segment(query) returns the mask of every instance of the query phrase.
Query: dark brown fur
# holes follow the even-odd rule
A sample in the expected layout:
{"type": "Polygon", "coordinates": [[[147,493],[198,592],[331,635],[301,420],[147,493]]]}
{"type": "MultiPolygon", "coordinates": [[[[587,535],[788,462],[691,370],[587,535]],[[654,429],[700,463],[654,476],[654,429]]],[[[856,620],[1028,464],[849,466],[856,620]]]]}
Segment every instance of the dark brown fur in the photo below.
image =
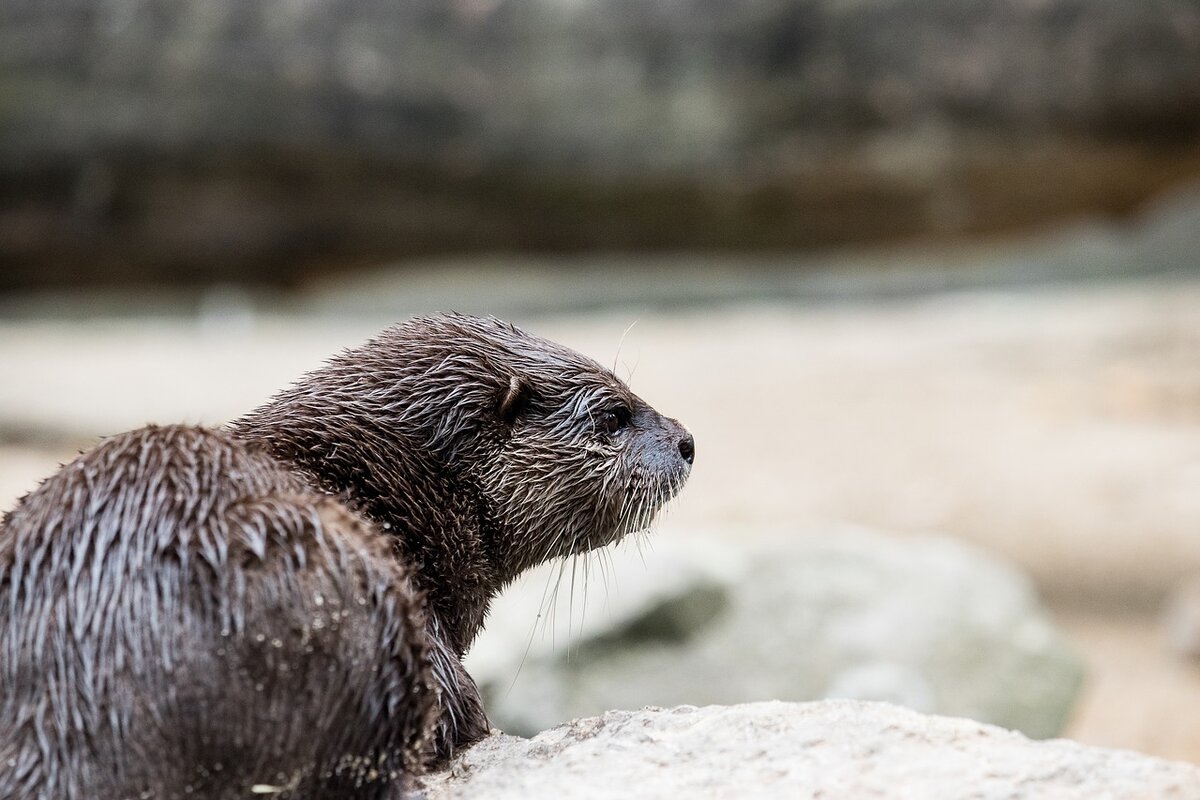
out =
{"type": "Polygon", "coordinates": [[[0,540],[0,798],[248,797],[253,786],[283,797],[393,797],[402,794],[407,777],[487,733],[487,723],[477,691],[460,660],[480,629],[491,598],[520,572],[542,561],[599,547],[645,526],[688,476],[692,440],[678,424],[657,414],[608,371],[580,355],[492,319],[446,316],[410,321],[335,359],[224,431],[185,427],[150,427],[109,439],[50,478],[3,519],[0,540]]]}

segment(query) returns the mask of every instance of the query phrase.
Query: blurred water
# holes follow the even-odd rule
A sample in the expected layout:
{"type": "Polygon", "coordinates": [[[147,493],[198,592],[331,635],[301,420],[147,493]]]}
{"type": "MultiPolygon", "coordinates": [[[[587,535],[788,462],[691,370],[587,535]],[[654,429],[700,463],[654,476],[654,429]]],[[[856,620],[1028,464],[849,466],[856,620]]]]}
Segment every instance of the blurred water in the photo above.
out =
{"type": "Polygon", "coordinates": [[[12,292],[0,295],[0,320],[193,317],[213,331],[243,328],[264,315],[301,316],[309,320],[353,320],[381,325],[419,313],[454,310],[520,319],[558,313],[618,308],[632,312],[753,301],[821,303],[917,297],[933,293],[991,288],[1016,289],[1077,282],[1200,273],[1200,187],[1162,198],[1138,218],[1122,223],[1087,220],[1020,237],[1003,237],[951,247],[912,246],[839,250],[821,254],[596,254],[581,256],[498,255],[402,262],[309,282],[294,291],[252,290],[224,283],[207,289],[112,290],[12,292]]]}

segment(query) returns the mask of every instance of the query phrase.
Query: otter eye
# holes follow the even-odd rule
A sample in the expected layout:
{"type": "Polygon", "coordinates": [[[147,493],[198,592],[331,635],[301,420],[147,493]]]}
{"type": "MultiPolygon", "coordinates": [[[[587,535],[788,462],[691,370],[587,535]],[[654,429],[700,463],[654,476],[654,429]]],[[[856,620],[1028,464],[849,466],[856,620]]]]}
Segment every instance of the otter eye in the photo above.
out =
{"type": "Polygon", "coordinates": [[[629,409],[623,406],[622,406],[603,412],[600,418],[599,423],[601,428],[609,433],[615,433],[623,428],[628,424],[631,415],[629,409]]]}

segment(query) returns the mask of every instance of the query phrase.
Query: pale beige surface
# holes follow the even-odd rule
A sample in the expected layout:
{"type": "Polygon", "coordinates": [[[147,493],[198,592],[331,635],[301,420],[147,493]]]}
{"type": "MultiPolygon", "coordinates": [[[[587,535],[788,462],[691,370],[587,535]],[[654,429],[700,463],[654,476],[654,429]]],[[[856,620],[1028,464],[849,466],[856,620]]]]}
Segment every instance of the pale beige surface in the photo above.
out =
{"type": "MultiPolygon", "coordinates": [[[[1094,667],[1090,693],[1071,732],[1085,741],[1200,761],[1200,676],[1168,658],[1148,622],[1161,594],[1180,576],[1200,567],[1200,279],[1012,292],[977,292],[885,304],[800,307],[728,306],[682,312],[633,311],[524,321],[531,328],[613,364],[649,402],[688,424],[697,438],[697,460],[692,481],[666,522],[670,527],[727,530],[850,521],[898,531],[944,531],[976,541],[1026,567],[1059,608],[1141,608],[1134,620],[1109,622],[1102,616],[1073,616],[1070,628],[1094,667]]],[[[40,445],[64,430],[72,444],[148,421],[219,421],[251,406],[335,349],[365,337],[378,320],[238,319],[230,321],[83,324],[0,322],[0,429],[28,444],[0,449],[0,509],[71,453],[69,446],[40,445]]]]}
{"type": "Polygon", "coordinates": [[[1085,743],[1134,750],[1167,758],[1200,763],[1200,665],[1168,654],[1164,646],[1164,638],[1155,621],[1142,616],[1112,617],[1067,612],[1058,614],[1058,620],[1085,660],[1089,672],[1081,701],[1065,735],[1085,743]]]}

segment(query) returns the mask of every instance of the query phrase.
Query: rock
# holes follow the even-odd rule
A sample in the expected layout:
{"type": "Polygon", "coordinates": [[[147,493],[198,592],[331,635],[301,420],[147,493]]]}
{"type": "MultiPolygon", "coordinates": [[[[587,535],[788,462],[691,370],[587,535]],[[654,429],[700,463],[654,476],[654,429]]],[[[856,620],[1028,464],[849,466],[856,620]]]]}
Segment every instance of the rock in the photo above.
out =
{"type": "Polygon", "coordinates": [[[811,703],[768,702],[742,705],[611,711],[597,717],[575,720],[528,739],[496,734],[464,752],[445,770],[425,778],[428,799],[489,800],[503,798],[859,798],[875,800],[909,800],[913,798],[952,798],[956,800],[1099,800],[1200,798],[1200,768],[1132,753],[1084,746],[1068,741],[1033,742],[1017,733],[967,720],[924,715],[886,704],[846,700],[830,700],[811,703]]]}
{"type": "Polygon", "coordinates": [[[1200,172],[1200,9],[1190,0],[1135,4],[1082,0],[994,3],[977,0],[756,0],[750,3],[509,0],[462,2],[151,0],[125,2],[0,0],[0,288],[146,279],[290,282],[318,270],[450,250],[814,247],[851,241],[995,230],[1086,210],[1124,213],[1166,185],[1200,172]]]}
{"type": "Polygon", "coordinates": [[[1168,645],[1177,655],[1191,659],[1200,659],[1200,576],[1192,576],[1179,582],[1173,589],[1167,602],[1163,621],[1168,645]]]}
{"type": "MultiPolygon", "coordinates": [[[[658,539],[654,554],[615,556],[608,569],[620,587],[609,591],[607,611],[561,609],[549,634],[531,637],[550,584],[559,573],[537,573],[498,604],[467,666],[483,689],[495,724],[504,730],[527,735],[568,719],[599,713],[608,708],[847,697],[894,702],[925,712],[965,716],[1047,738],[1059,732],[1081,687],[1082,664],[1047,617],[1026,577],[975,547],[942,537],[891,537],[858,529],[831,529],[817,535],[765,538],[740,550],[699,537],[658,539]]],[[[597,575],[590,575],[591,593],[596,593],[597,575]]]]}

